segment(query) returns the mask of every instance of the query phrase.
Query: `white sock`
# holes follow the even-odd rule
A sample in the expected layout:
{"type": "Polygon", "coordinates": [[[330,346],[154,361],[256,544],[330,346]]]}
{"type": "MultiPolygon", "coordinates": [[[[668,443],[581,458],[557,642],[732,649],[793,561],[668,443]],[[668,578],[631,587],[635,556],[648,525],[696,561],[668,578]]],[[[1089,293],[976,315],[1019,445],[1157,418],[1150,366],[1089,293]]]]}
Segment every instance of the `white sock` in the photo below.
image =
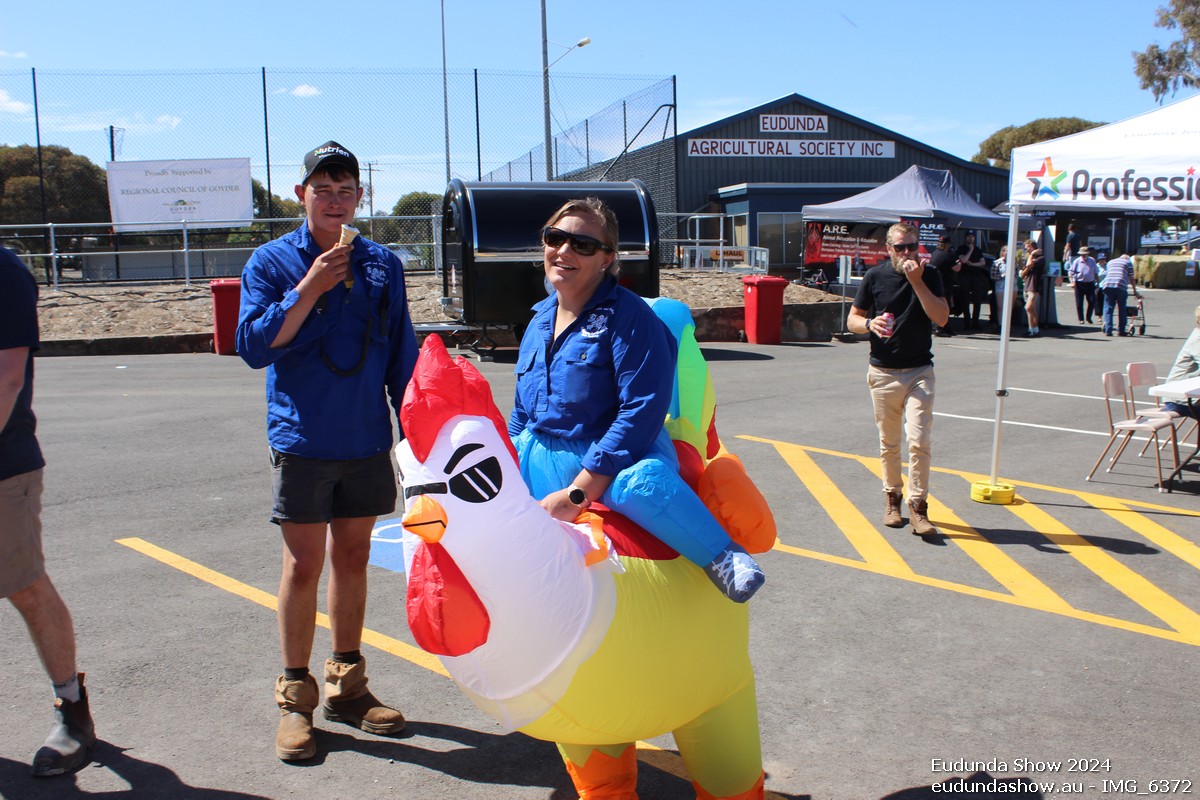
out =
{"type": "Polygon", "coordinates": [[[73,675],[68,681],[62,684],[52,683],[55,696],[74,703],[79,701],[81,697],[78,675],[73,675]]]}

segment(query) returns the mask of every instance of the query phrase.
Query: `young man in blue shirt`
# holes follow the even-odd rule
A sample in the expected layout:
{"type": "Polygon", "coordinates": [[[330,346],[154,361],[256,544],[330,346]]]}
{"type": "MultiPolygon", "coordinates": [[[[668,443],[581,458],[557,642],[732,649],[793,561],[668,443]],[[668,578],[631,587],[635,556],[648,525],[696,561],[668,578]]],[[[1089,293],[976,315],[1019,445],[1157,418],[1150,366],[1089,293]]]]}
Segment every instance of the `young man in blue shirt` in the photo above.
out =
{"type": "Polygon", "coordinates": [[[402,263],[389,249],[361,237],[340,245],[342,227],[351,223],[362,196],[357,158],[333,140],[305,155],[303,177],[294,192],[305,207],[306,221],[300,228],[255,250],[243,271],[236,349],[250,367],[266,369],[267,425],[273,467],[275,501],[271,519],[282,528],[284,558],[278,603],[278,622],[284,672],[276,681],[276,699],[281,712],[275,747],[280,760],[304,760],[317,752],[311,719],[320,695],[308,668],[313,643],[318,584],[324,565],[327,539],[331,567],[327,601],[334,655],[326,661],[324,717],[385,736],[405,727],[402,714],[379,701],[368,689],[361,649],[371,534],[377,516],[394,512],[397,490],[390,454],[394,441],[392,412],[398,411],[418,353],[408,308],[402,263]]]}

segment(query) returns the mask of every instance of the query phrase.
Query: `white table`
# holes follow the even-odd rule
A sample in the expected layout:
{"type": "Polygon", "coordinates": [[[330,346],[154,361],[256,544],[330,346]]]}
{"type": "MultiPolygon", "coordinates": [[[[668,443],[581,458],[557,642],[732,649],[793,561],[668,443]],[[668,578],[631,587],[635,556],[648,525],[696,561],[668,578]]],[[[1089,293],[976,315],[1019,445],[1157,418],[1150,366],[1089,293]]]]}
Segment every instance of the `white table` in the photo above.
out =
{"type": "MultiPolygon", "coordinates": [[[[1193,405],[1200,403],[1200,376],[1196,376],[1149,387],[1148,392],[1151,396],[1178,403],[1193,405]]],[[[1184,459],[1167,480],[1167,485],[1180,476],[1181,472],[1200,452],[1200,428],[1197,428],[1197,444],[1193,451],[1184,459]]]]}

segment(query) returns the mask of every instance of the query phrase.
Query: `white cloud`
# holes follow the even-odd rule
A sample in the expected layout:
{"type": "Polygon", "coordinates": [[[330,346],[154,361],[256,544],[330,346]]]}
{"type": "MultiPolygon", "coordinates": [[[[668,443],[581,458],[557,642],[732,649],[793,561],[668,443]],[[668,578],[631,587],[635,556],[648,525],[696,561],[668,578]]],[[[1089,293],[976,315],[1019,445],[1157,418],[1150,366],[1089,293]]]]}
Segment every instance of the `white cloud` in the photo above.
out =
{"type": "Polygon", "coordinates": [[[160,115],[152,120],[139,113],[128,115],[112,111],[98,111],[74,115],[43,115],[42,124],[48,130],[71,132],[103,131],[108,129],[110,125],[131,132],[146,134],[174,130],[182,123],[182,118],[169,115],[160,115]]]}
{"type": "Polygon", "coordinates": [[[27,53],[22,51],[23,52],[11,52],[0,50],[0,58],[10,58],[23,59],[27,57],[27,53]]]}
{"type": "Polygon", "coordinates": [[[0,112],[19,114],[24,114],[32,111],[32,105],[11,98],[7,91],[0,89],[0,112]]]}
{"type": "Polygon", "coordinates": [[[313,97],[321,94],[320,90],[313,86],[306,84],[301,84],[292,89],[290,93],[294,96],[299,97],[313,97]]]}

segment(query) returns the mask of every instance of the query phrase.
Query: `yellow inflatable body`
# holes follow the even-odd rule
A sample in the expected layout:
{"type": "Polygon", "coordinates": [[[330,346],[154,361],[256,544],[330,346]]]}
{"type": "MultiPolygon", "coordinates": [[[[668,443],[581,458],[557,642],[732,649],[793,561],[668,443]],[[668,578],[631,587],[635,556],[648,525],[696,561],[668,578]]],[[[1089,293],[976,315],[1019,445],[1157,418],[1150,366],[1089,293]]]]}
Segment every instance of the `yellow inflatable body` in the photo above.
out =
{"type": "Polygon", "coordinates": [[[748,606],[726,600],[700,569],[618,514],[596,506],[573,525],[553,520],[528,493],[486,380],[463,358],[452,361],[437,336],[427,338],[400,414],[408,437],[396,450],[404,490],[409,623],[419,646],[438,655],[460,688],[478,707],[503,724],[538,738],[557,742],[581,798],[637,798],[634,742],[672,732],[700,798],[762,798],[763,782],[754,680],[748,653],[748,606]]]}

